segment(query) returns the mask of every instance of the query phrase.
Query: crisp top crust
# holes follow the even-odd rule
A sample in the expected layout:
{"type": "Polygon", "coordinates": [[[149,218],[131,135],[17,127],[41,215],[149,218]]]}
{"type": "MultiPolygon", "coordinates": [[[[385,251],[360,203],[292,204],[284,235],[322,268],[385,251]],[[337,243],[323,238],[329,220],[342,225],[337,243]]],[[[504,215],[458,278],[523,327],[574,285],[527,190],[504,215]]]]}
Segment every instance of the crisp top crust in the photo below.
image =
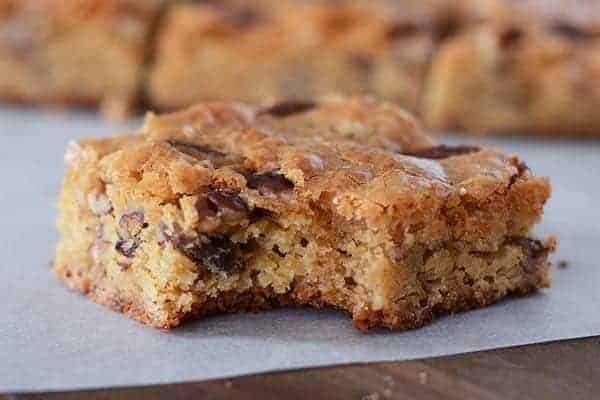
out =
{"type": "Polygon", "coordinates": [[[184,143],[197,145],[214,158],[215,154],[242,156],[246,167],[259,172],[278,170],[301,170],[303,177],[322,178],[334,173],[357,171],[369,181],[385,174],[400,174],[454,185],[480,174],[496,178],[509,177],[516,173],[516,162],[494,151],[475,148],[437,146],[434,140],[422,131],[415,119],[397,107],[388,103],[380,103],[365,97],[343,98],[330,97],[316,102],[283,102],[261,107],[251,107],[240,104],[202,104],[180,112],[157,117],[152,115],[147,118],[143,132],[155,143],[179,142],[173,146],[179,151],[185,147],[184,143]]]}
{"type": "Polygon", "coordinates": [[[223,147],[224,152],[245,153],[247,144],[254,144],[261,139],[302,148],[329,146],[333,143],[351,145],[368,145],[395,152],[410,151],[420,148],[434,145],[434,141],[422,131],[420,125],[411,115],[388,103],[378,103],[371,99],[363,97],[346,98],[335,96],[330,96],[317,101],[286,101],[253,107],[237,103],[223,103],[201,104],[183,111],[158,117],[150,116],[146,122],[145,131],[153,140],[163,140],[169,138],[178,138],[218,149],[223,147]],[[247,136],[243,142],[236,140],[238,135],[247,136]]]}
{"type": "Polygon", "coordinates": [[[422,132],[413,118],[393,105],[364,98],[330,98],[314,102],[287,102],[258,107],[232,103],[199,105],[184,111],[163,116],[149,115],[141,134],[108,141],[84,142],[74,146],[68,157],[71,166],[77,168],[77,160],[93,157],[102,158],[100,163],[104,182],[120,191],[114,207],[125,209],[137,201],[152,198],[158,202],[170,202],[211,189],[238,192],[248,204],[279,212],[310,212],[310,203],[316,201],[339,217],[378,226],[390,216],[393,220],[420,211],[429,214],[445,204],[456,206],[463,201],[480,203],[497,194],[507,197],[508,190],[517,181],[530,183],[531,198],[517,199],[513,209],[530,208],[536,215],[550,192],[546,179],[534,177],[517,157],[507,157],[495,151],[469,147],[436,146],[434,141],[422,132]]]}

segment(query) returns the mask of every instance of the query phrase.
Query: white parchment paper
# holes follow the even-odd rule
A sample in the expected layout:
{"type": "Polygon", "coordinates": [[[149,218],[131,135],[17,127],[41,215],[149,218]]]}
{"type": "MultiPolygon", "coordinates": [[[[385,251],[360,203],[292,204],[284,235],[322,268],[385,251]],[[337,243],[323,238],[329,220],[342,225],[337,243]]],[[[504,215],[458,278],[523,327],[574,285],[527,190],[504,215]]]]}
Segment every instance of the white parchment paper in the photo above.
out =
{"type": "MultiPolygon", "coordinates": [[[[486,139],[484,143],[491,143],[507,151],[520,153],[537,173],[553,177],[554,194],[538,232],[543,233],[556,232],[560,238],[560,247],[554,258],[568,260],[569,268],[554,270],[555,285],[550,290],[529,297],[507,300],[488,308],[444,318],[422,329],[398,333],[377,331],[366,334],[356,330],[347,316],[339,311],[278,310],[254,314],[218,316],[192,323],[171,332],[164,332],[143,326],[122,315],[110,311],[65,288],[48,269],[56,239],[54,224],[56,198],[63,172],[62,159],[65,144],[73,138],[124,131],[136,126],[112,124],[86,113],[55,113],[4,107],[0,112],[0,392],[58,390],[181,382],[304,367],[429,357],[545,341],[600,334],[600,141],[549,141],[526,139],[486,139]]],[[[441,137],[446,142],[475,141],[467,137],[441,137]]]]}

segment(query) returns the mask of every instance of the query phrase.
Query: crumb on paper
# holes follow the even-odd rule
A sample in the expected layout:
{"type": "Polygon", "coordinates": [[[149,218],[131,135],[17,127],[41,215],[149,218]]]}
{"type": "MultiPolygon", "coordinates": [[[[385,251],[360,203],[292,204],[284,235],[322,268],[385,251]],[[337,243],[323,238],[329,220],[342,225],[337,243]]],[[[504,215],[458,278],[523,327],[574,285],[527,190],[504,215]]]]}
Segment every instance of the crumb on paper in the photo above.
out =
{"type": "Polygon", "coordinates": [[[570,264],[569,263],[567,260],[562,259],[557,262],[557,265],[559,269],[564,269],[568,268],[570,264]]]}
{"type": "Polygon", "coordinates": [[[428,374],[424,371],[420,371],[418,375],[419,379],[419,383],[423,385],[428,383],[428,374]]]}

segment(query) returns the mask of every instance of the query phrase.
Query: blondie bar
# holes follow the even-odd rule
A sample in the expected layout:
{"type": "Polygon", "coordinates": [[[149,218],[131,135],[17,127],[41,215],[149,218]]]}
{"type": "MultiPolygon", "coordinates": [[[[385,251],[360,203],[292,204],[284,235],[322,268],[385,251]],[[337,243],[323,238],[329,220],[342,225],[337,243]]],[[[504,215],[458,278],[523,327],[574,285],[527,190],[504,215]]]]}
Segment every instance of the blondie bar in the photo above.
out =
{"type": "Polygon", "coordinates": [[[260,107],[234,103],[207,103],[165,116],[148,115],[142,129],[135,134],[106,139],[81,140],[70,144],[65,157],[67,171],[60,199],[58,225],[60,236],[54,270],[67,284],[99,302],[154,327],[170,328],[207,313],[262,309],[279,305],[305,305],[346,309],[360,329],[380,326],[403,329],[421,326],[437,315],[483,306],[511,294],[524,294],[549,285],[547,256],[555,243],[530,238],[530,228],[539,219],[550,192],[549,180],[535,176],[520,159],[491,150],[465,146],[453,147],[438,145],[422,131],[415,120],[395,106],[365,98],[326,97],[314,102],[282,102],[260,107]]]}
{"type": "Polygon", "coordinates": [[[600,89],[596,83],[600,80],[600,5],[595,4],[596,18],[588,14],[588,19],[577,18],[578,13],[558,14],[546,8],[546,13],[539,12],[527,19],[522,13],[540,2],[525,1],[516,11],[512,8],[486,24],[451,39],[441,46],[433,61],[424,106],[425,119],[434,128],[478,133],[499,132],[570,136],[600,136],[600,89]]]}
{"type": "Polygon", "coordinates": [[[425,76],[444,9],[442,1],[363,1],[292,0],[278,1],[270,0],[230,1],[175,5],[168,10],[158,31],[153,65],[149,74],[148,92],[151,103],[158,109],[173,109],[189,105],[196,101],[230,100],[259,101],[276,98],[310,98],[321,93],[340,92],[348,94],[371,93],[396,102],[412,110],[417,110],[425,76]]]}
{"type": "Polygon", "coordinates": [[[152,23],[158,14],[162,0],[0,0],[0,99],[30,103],[47,103],[81,105],[100,105],[107,114],[116,115],[127,113],[136,100],[142,77],[142,70],[152,23]]]}

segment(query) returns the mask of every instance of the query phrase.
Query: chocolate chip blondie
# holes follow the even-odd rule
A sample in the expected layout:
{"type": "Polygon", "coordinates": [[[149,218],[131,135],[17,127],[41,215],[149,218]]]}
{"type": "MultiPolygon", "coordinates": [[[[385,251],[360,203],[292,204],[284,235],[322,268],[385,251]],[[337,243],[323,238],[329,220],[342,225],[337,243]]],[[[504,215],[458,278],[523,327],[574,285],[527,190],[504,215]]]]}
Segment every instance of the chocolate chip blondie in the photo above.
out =
{"type": "Polygon", "coordinates": [[[590,13],[567,12],[564,8],[553,9],[548,2],[530,1],[518,2],[520,7],[512,7],[477,28],[451,39],[441,46],[433,61],[424,107],[425,118],[433,128],[479,133],[500,132],[569,136],[600,136],[600,116],[597,111],[600,106],[600,90],[595,83],[600,82],[600,4],[588,2],[590,13]]]}
{"type": "Polygon", "coordinates": [[[109,115],[125,115],[135,103],[142,79],[142,68],[145,58],[152,24],[159,12],[162,0],[0,0],[0,98],[16,102],[82,105],[99,105],[109,115]]]}
{"type": "Polygon", "coordinates": [[[138,133],[106,139],[81,140],[70,144],[65,155],[67,171],[60,197],[58,227],[60,234],[54,270],[67,284],[99,302],[154,327],[173,328],[188,319],[211,313],[261,309],[281,305],[333,307],[348,311],[359,329],[384,326],[397,329],[419,327],[439,315],[483,306],[509,295],[527,293],[549,284],[547,255],[554,245],[553,240],[540,241],[530,237],[530,229],[538,220],[551,189],[547,178],[536,177],[518,157],[470,146],[451,147],[436,144],[412,117],[395,106],[365,98],[328,97],[312,102],[283,102],[260,106],[231,103],[207,103],[161,117],[150,113],[138,133]]]}
{"type": "Polygon", "coordinates": [[[417,110],[430,57],[444,13],[441,1],[385,1],[270,0],[230,1],[177,4],[168,10],[158,31],[153,64],[150,70],[147,91],[152,105],[158,109],[168,110],[190,105],[196,101],[237,100],[256,102],[276,98],[309,98],[322,93],[339,92],[348,94],[371,93],[396,102],[412,110],[417,110]]]}

